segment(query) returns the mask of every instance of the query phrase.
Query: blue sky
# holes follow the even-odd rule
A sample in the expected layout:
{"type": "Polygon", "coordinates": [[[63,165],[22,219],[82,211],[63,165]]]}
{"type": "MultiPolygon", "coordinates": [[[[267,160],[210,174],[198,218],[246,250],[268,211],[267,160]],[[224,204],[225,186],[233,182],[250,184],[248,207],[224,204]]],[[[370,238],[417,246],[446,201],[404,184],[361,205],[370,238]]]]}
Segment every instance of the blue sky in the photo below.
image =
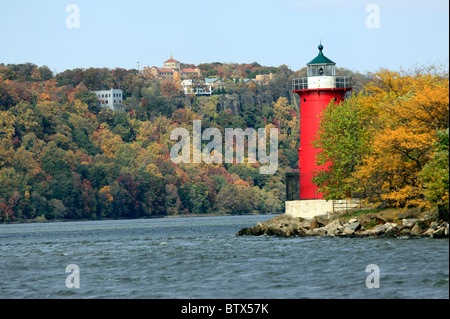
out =
{"type": "Polygon", "coordinates": [[[18,0],[2,3],[0,10],[0,64],[31,62],[39,65],[47,65],[53,70],[59,72],[78,67],[136,68],[139,60],[141,66],[160,66],[173,53],[174,58],[184,63],[223,62],[250,63],[255,61],[267,66],[288,65],[293,71],[298,70],[317,55],[317,46],[321,40],[324,47],[324,54],[342,67],[361,72],[374,71],[384,68],[396,70],[413,68],[417,65],[449,64],[449,4],[447,0],[390,0],[304,0],[279,0],[275,1],[257,0],[206,1],[198,0],[135,1],[99,0],[59,0],[45,1],[18,0]],[[79,28],[68,28],[66,6],[76,4],[79,9],[79,28]],[[366,19],[373,17],[374,11],[366,12],[367,6],[375,4],[379,10],[379,28],[367,28],[366,19]]]}

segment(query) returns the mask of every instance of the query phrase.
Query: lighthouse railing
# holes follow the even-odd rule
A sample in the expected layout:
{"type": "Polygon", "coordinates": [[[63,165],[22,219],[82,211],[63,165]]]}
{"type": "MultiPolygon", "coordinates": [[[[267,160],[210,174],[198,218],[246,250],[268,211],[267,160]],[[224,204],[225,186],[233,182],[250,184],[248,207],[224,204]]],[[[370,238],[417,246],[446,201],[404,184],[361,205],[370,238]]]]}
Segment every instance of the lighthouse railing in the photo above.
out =
{"type": "Polygon", "coordinates": [[[292,89],[295,90],[301,90],[308,89],[308,82],[307,77],[303,77],[301,78],[294,78],[292,81],[292,89]]]}
{"type": "Polygon", "coordinates": [[[335,79],[335,88],[352,88],[352,79],[351,77],[341,76],[336,76],[335,79]]]}
{"type": "MultiPolygon", "coordinates": [[[[333,80],[330,88],[348,88],[348,89],[352,88],[352,77],[342,76],[336,76],[332,78],[334,79],[333,80]]],[[[308,77],[304,77],[300,78],[294,78],[292,81],[292,90],[316,89],[318,87],[308,87],[308,77]]]]}

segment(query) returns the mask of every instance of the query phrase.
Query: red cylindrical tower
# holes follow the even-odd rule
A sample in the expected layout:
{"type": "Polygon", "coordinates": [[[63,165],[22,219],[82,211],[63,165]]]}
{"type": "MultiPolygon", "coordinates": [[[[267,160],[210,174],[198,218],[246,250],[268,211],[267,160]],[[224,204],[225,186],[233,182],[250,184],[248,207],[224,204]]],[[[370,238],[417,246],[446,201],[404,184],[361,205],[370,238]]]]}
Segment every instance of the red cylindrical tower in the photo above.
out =
{"type": "Polygon", "coordinates": [[[312,181],[315,171],[319,171],[322,167],[316,165],[316,156],[319,150],[312,147],[312,142],[315,138],[320,126],[320,120],[319,116],[325,107],[332,101],[337,104],[344,99],[347,91],[351,90],[352,85],[350,77],[340,76],[336,76],[335,71],[335,63],[322,54],[323,46],[320,44],[318,48],[319,52],[318,56],[307,64],[307,77],[301,78],[297,78],[293,80],[293,92],[298,94],[300,98],[300,137],[299,160],[299,199],[323,199],[323,194],[317,191],[317,187],[312,181]]]}

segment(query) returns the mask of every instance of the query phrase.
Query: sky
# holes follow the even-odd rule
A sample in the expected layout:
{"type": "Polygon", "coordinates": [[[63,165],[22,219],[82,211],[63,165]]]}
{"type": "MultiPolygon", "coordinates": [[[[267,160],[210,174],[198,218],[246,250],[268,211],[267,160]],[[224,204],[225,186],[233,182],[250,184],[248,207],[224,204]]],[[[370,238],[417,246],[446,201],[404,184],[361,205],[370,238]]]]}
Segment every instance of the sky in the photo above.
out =
{"type": "Polygon", "coordinates": [[[210,62],[235,63],[248,63],[257,62],[265,66],[279,66],[284,64],[294,71],[299,70],[317,55],[320,41],[324,47],[323,53],[340,67],[363,73],[374,72],[383,68],[394,70],[411,70],[418,66],[449,63],[449,2],[445,0],[297,0],[232,0],[228,1],[180,0],[153,1],[81,0],[26,0],[4,1],[0,7],[0,63],[10,64],[31,62],[39,66],[46,65],[56,73],[75,68],[101,67],[130,69],[147,66],[162,67],[162,63],[172,56],[183,63],[197,64],[210,62]]]}

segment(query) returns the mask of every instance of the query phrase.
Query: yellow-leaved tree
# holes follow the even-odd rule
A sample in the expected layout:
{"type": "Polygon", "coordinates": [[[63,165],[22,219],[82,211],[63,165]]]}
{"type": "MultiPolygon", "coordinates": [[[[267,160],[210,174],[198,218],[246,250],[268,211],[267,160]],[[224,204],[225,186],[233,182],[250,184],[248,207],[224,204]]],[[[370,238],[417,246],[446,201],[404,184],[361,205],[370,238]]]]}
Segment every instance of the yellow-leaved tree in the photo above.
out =
{"type": "Polygon", "coordinates": [[[346,197],[361,197],[372,203],[381,203],[397,207],[420,206],[426,207],[432,204],[448,203],[448,179],[437,183],[434,176],[441,174],[431,171],[442,164],[435,160],[438,146],[440,155],[443,151],[442,142],[437,144],[439,134],[448,134],[449,120],[449,80],[447,71],[406,73],[383,70],[372,75],[372,81],[365,86],[363,92],[340,104],[329,106],[324,112],[316,146],[320,148],[319,161],[323,163],[328,161],[332,163],[327,171],[319,174],[315,181],[330,199],[346,197]],[[435,164],[427,165],[433,158],[435,164]],[[434,187],[432,192],[427,188],[434,187]]]}
{"type": "Polygon", "coordinates": [[[448,76],[432,74],[418,74],[410,75],[384,70],[373,75],[374,79],[366,88],[366,94],[360,98],[359,105],[367,110],[366,114],[372,114],[372,118],[368,122],[368,128],[371,134],[370,145],[359,166],[357,166],[351,180],[359,192],[364,193],[370,201],[387,203],[394,206],[428,206],[429,202],[424,195],[423,185],[419,177],[421,171],[434,154],[438,131],[448,129],[449,95],[449,85],[448,76]]]}

